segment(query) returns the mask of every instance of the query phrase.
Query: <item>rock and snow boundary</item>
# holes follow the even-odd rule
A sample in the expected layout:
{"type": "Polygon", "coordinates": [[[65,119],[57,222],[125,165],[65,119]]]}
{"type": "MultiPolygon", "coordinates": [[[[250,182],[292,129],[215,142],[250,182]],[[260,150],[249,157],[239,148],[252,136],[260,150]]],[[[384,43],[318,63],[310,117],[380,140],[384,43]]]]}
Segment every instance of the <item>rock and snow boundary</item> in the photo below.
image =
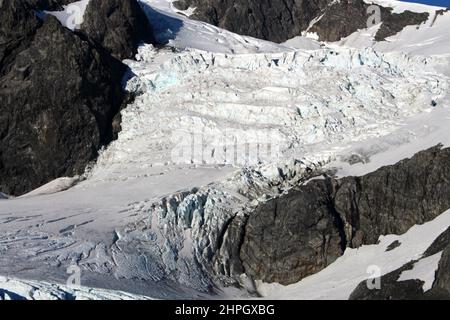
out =
{"type": "MultiPolygon", "coordinates": [[[[321,299],[348,299],[357,286],[364,281],[371,283],[378,278],[392,271],[399,269],[413,261],[417,261],[411,270],[403,272],[397,281],[415,279],[424,281],[423,291],[427,291],[432,287],[435,280],[434,276],[443,252],[421,259],[424,254],[441,234],[450,228],[450,210],[431,221],[422,225],[416,225],[403,235],[388,235],[380,237],[379,243],[375,245],[364,246],[357,249],[347,249],[344,255],[326,269],[295,284],[288,286],[283,286],[276,284],[268,284],[256,281],[254,289],[262,299],[304,299],[308,300],[321,299]],[[389,248],[395,243],[400,244],[393,249],[389,248]]],[[[60,299],[91,300],[137,300],[150,299],[146,296],[130,294],[125,292],[90,288],[86,287],[71,287],[40,281],[22,280],[4,277],[0,277],[0,300],[56,300],[60,299]]],[[[222,297],[232,299],[244,296],[233,290],[225,287],[222,297]]]]}

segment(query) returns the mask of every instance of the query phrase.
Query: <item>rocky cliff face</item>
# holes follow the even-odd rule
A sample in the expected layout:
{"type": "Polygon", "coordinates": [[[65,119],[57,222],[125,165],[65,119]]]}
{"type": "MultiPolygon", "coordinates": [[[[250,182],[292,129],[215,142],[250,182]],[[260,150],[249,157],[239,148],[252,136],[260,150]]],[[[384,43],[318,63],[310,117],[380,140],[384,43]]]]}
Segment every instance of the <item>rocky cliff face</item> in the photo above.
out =
{"type": "Polygon", "coordinates": [[[358,247],[364,244],[375,244],[380,235],[389,234],[402,234],[414,225],[423,223],[433,219],[450,207],[450,150],[437,147],[419,153],[410,159],[402,161],[395,165],[382,168],[363,177],[350,177],[342,179],[329,178],[313,180],[305,185],[291,190],[279,197],[260,204],[245,218],[235,219],[229,223],[228,230],[224,234],[222,242],[228,257],[216,256],[216,261],[226,261],[225,265],[232,265],[234,271],[226,275],[238,275],[243,272],[255,279],[286,284],[294,283],[309,275],[316,273],[331,263],[342,254],[346,247],[358,247]],[[237,244],[238,248],[231,248],[237,244]]]}
{"type": "Polygon", "coordinates": [[[372,244],[376,243],[380,234],[404,234],[413,224],[421,224],[434,218],[450,207],[450,166],[450,149],[442,150],[437,147],[424,152],[420,152],[410,160],[405,160],[393,166],[384,167],[376,172],[363,177],[351,177],[333,182],[333,201],[335,209],[339,213],[346,228],[346,240],[348,246],[357,247],[362,244],[372,244]]]}
{"type": "Polygon", "coordinates": [[[338,258],[344,251],[345,247],[339,218],[333,210],[326,184],[322,183],[313,183],[285,196],[281,197],[275,201],[270,201],[259,206],[247,221],[245,228],[245,235],[240,252],[240,256],[245,272],[255,278],[261,277],[267,282],[278,282],[282,284],[289,284],[294,279],[300,279],[315,273],[338,258]]]}
{"type": "Polygon", "coordinates": [[[135,0],[91,0],[88,5],[84,17],[84,21],[81,27],[81,31],[86,34],[89,39],[100,45],[115,57],[121,60],[133,58],[137,51],[137,47],[141,42],[154,43],[152,29],[144,13],[141,9],[139,3],[135,0]]]}
{"type": "MultiPolygon", "coordinates": [[[[184,10],[190,7],[196,8],[192,18],[204,21],[234,32],[280,43],[300,35],[305,31],[317,33],[320,41],[336,41],[366,27],[371,14],[367,12],[370,5],[361,0],[343,0],[339,1],[325,0],[316,0],[312,1],[302,0],[206,0],[179,0],[173,3],[180,9],[184,10]]],[[[376,36],[376,40],[380,41],[399,32],[407,25],[418,25],[428,19],[428,13],[415,13],[407,11],[400,14],[394,14],[390,8],[380,7],[383,24],[376,36]]]]}
{"type": "Polygon", "coordinates": [[[114,8],[123,14],[115,14],[114,23],[101,22],[109,17],[103,9],[94,22],[89,18],[96,9],[94,0],[86,13],[88,17],[86,30],[103,23],[103,28],[99,28],[106,39],[116,39],[107,35],[125,30],[129,35],[126,45],[116,44],[112,41],[99,41],[87,31],[83,34],[66,29],[53,16],[47,16],[43,21],[36,17],[34,9],[56,8],[70,1],[36,1],[28,3],[23,1],[3,0],[0,12],[1,25],[0,32],[0,190],[8,194],[20,195],[60,176],[81,174],[88,162],[95,159],[98,150],[113,139],[115,133],[112,123],[126,97],[120,84],[127,67],[109,53],[121,58],[131,58],[143,33],[134,29],[134,24],[139,22],[143,14],[135,0],[114,8]]]}

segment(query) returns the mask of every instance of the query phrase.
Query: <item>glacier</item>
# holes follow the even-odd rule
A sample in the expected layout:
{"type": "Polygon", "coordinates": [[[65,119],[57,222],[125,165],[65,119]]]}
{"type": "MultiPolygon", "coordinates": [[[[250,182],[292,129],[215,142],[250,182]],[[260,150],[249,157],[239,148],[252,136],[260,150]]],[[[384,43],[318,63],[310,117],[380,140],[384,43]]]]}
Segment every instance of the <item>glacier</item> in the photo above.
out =
{"type": "MultiPolygon", "coordinates": [[[[242,275],[238,288],[233,287],[235,279],[217,276],[217,270],[227,267],[226,252],[223,261],[210,261],[223,238],[223,232],[232,219],[238,219],[247,213],[258,203],[318,176],[327,170],[334,169],[341,176],[371,172],[383,165],[391,164],[437,143],[448,144],[449,100],[450,70],[446,54],[427,55],[434,40],[432,33],[418,52],[409,42],[394,49],[392,44],[367,46],[365,35],[358,33],[339,44],[321,44],[311,39],[303,39],[297,48],[287,44],[278,45],[234,34],[178,15],[168,0],[142,0],[149,17],[160,21],[156,30],[159,41],[168,43],[172,48],[141,47],[135,61],[125,61],[131,69],[125,87],[137,95],[136,100],[122,111],[122,130],[118,139],[100,153],[100,157],[80,177],[60,179],[23,197],[0,200],[0,289],[29,299],[65,298],[111,299],[172,298],[260,297],[267,298],[348,298],[353,288],[367,276],[366,269],[372,259],[384,257],[386,246],[396,239],[402,241],[402,254],[385,266],[387,270],[394,270],[421,254],[449,224],[447,212],[429,224],[415,227],[404,236],[384,236],[378,245],[351,250],[327,269],[287,288],[276,284],[254,283],[242,275]],[[83,288],[77,291],[55,283],[66,283],[67,268],[74,265],[81,267],[83,288]],[[353,154],[367,155],[372,161],[351,166],[346,158],[353,154]],[[261,145],[271,145],[272,155],[257,151],[252,157],[248,151],[252,146],[259,151],[261,145]],[[337,274],[352,275],[352,282],[343,276],[340,284],[333,281],[337,274]],[[417,236],[423,240],[420,246],[416,245],[417,236]]],[[[442,25],[448,26],[448,13],[438,20],[434,30],[442,36],[442,25]]],[[[396,37],[409,40],[408,28],[396,37]]]]}

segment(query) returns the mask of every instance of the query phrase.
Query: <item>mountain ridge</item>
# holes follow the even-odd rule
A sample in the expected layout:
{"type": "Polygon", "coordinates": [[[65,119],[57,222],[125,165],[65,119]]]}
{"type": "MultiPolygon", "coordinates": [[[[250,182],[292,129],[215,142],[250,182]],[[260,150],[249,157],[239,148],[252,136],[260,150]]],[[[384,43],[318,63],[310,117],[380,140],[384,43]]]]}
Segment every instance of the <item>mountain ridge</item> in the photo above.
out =
{"type": "MultiPolygon", "coordinates": [[[[367,28],[372,15],[371,5],[362,0],[347,0],[337,1],[327,0],[305,1],[284,0],[266,1],[251,1],[243,0],[239,1],[199,0],[179,0],[174,2],[175,7],[181,10],[186,10],[190,8],[196,8],[189,17],[207,22],[236,33],[276,42],[281,43],[308,32],[317,34],[319,41],[338,41],[361,29],[367,28]]],[[[429,14],[425,12],[421,13],[409,11],[395,13],[392,8],[379,5],[381,28],[376,34],[375,41],[382,41],[400,31],[405,27],[411,25],[418,25],[424,22],[429,18],[429,14]]]]}

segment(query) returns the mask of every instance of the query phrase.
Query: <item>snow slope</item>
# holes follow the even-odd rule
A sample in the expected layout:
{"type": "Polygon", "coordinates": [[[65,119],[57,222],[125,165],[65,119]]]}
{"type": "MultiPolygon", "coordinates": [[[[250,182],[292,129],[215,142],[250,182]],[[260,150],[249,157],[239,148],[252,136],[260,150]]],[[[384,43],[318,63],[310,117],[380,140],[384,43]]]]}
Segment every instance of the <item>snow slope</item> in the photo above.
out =
{"type": "Polygon", "coordinates": [[[429,291],[432,287],[435,280],[435,274],[438,269],[440,260],[441,260],[443,252],[442,251],[429,257],[423,258],[414,264],[412,269],[403,271],[399,277],[398,281],[402,281],[418,279],[424,282],[423,286],[422,288],[424,292],[429,291]]]}
{"type": "Polygon", "coordinates": [[[88,4],[89,4],[89,0],[80,0],[63,6],[64,10],[62,11],[44,11],[44,14],[49,14],[54,16],[60,21],[62,25],[72,30],[74,30],[80,26],[83,22],[83,18],[88,4]]]}
{"type": "MultiPolygon", "coordinates": [[[[66,283],[66,268],[75,264],[82,269],[82,283],[88,286],[126,291],[157,298],[228,297],[247,294],[209,289],[217,283],[198,263],[213,251],[216,238],[229,218],[267,194],[280,191],[274,181],[290,187],[306,176],[306,168],[323,169],[325,164],[340,168],[341,174],[370,172],[378,167],[439,143],[448,143],[450,69],[444,56],[422,57],[388,49],[381,53],[371,48],[353,48],[319,44],[315,41],[302,39],[300,49],[240,36],[200,22],[189,20],[172,8],[170,0],[141,0],[142,5],[154,25],[157,38],[176,49],[156,49],[151,46],[141,47],[136,61],[126,61],[131,71],[126,83],[126,88],[139,94],[135,102],[122,111],[122,130],[118,139],[102,152],[98,160],[73,187],[71,178],[59,179],[23,197],[0,201],[0,274],[7,277],[0,288],[18,287],[21,296],[26,296],[28,281],[16,279],[34,279],[33,286],[41,286],[43,293],[53,290],[47,283],[66,283]],[[351,167],[345,160],[347,156],[359,152],[374,160],[351,167]],[[239,194],[244,189],[246,196],[239,194]]],[[[332,272],[348,272],[347,261],[360,261],[356,252],[350,251],[339,262],[328,267],[313,285],[318,286],[317,297],[333,297],[338,294],[329,287],[332,272]]],[[[387,269],[413,259],[438,232],[436,228],[418,227],[411,232],[424,238],[423,245],[408,245],[387,269]]],[[[360,249],[363,256],[354,279],[339,296],[344,298],[356,281],[364,276],[362,271],[367,261],[381,254],[387,240],[378,247],[360,249]]],[[[281,297],[293,292],[300,298],[305,294],[302,284],[290,288],[275,288],[281,297]]],[[[449,217],[447,213],[438,219],[443,227],[449,217]]],[[[56,291],[66,293],[67,289],[57,285],[56,291]]],[[[415,237],[404,235],[406,243],[415,237]]]]}
{"type": "Polygon", "coordinates": [[[71,178],[65,177],[56,179],[20,197],[21,198],[23,198],[43,195],[56,193],[64,191],[72,187],[77,184],[80,180],[80,176],[76,176],[71,178]]]}
{"type": "Polygon", "coordinates": [[[433,13],[437,10],[444,9],[446,8],[436,6],[426,5],[405,1],[390,0],[364,0],[365,3],[379,5],[385,7],[393,8],[393,13],[401,13],[407,10],[409,11],[421,13],[424,12],[433,13]]]}
{"type": "Polygon", "coordinates": [[[346,46],[360,48],[371,47],[378,51],[388,52],[399,51],[417,55],[450,57],[450,35],[448,31],[450,24],[450,11],[438,13],[439,10],[445,10],[445,8],[434,7],[425,5],[390,0],[384,1],[378,0],[377,3],[395,8],[394,12],[400,12],[406,10],[418,12],[429,12],[429,20],[418,26],[409,26],[405,28],[397,34],[386,39],[386,41],[378,42],[372,41],[380,26],[380,25],[367,29],[356,32],[346,38],[342,39],[337,46],[346,46]]]}
{"type": "MultiPolygon", "coordinates": [[[[448,127],[450,120],[450,109],[446,107],[427,113],[420,114],[409,119],[401,126],[389,135],[380,137],[372,138],[351,144],[345,149],[337,159],[328,164],[327,167],[333,170],[337,170],[336,175],[339,177],[350,176],[362,176],[378,169],[383,166],[392,165],[406,158],[410,158],[418,152],[442,143],[445,147],[450,147],[450,136],[448,133],[448,127]],[[350,164],[348,160],[349,155],[355,155],[362,159],[367,159],[361,162],[350,164]]],[[[448,105],[448,98],[446,104],[448,105]]]]}
{"type": "MultiPolygon", "coordinates": [[[[185,12],[181,12],[174,7],[171,0],[141,0],[142,5],[154,27],[156,38],[160,43],[166,43],[173,47],[182,49],[187,48],[193,48],[211,52],[234,53],[239,53],[276,52],[288,50],[288,47],[257,39],[251,37],[241,36],[205,23],[188,19],[185,12]]],[[[300,48],[320,48],[320,44],[316,41],[306,38],[300,48]]]]}

